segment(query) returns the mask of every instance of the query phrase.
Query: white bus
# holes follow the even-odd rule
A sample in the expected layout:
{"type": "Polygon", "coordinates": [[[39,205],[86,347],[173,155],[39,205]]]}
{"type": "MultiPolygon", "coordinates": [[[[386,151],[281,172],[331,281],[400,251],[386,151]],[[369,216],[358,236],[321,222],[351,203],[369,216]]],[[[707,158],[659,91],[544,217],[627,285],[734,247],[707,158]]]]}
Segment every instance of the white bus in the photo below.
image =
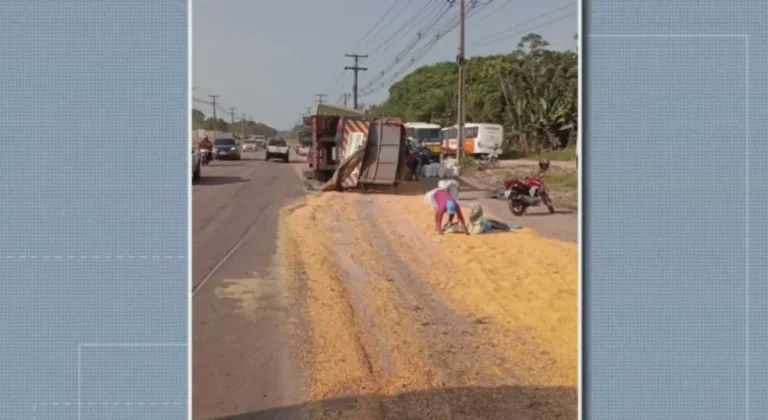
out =
{"type": "MultiPolygon", "coordinates": [[[[466,155],[481,156],[490,154],[494,148],[498,148],[500,152],[504,137],[503,126],[498,124],[480,123],[465,123],[465,137],[463,142],[464,146],[463,150],[466,155]]],[[[446,155],[456,155],[458,147],[458,128],[455,126],[442,128],[443,150],[446,155]]]]}
{"type": "Polygon", "coordinates": [[[436,124],[416,122],[408,122],[403,124],[406,130],[406,136],[417,143],[424,142],[427,147],[435,157],[439,157],[441,141],[441,126],[436,124]]]}

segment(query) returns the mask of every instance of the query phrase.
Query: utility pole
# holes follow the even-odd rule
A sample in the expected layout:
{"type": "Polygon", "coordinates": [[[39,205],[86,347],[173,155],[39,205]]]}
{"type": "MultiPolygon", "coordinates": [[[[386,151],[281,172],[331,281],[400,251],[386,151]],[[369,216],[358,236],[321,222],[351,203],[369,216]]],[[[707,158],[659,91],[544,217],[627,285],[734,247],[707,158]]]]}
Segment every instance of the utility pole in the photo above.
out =
{"type": "Polygon", "coordinates": [[[367,71],[368,69],[363,67],[359,67],[359,58],[368,58],[368,55],[349,54],[345,54],[345,57],[352,58],[354,59],[354,66],[346,66],[344,70],[352,70],[354,73],[353,98],[354,109],[358,110],[358,73],[361,71],[367,71]]]}
{"type": "Polygon", "coordinates": [[[465,90],[466,72],[465,49],[465,23],[466,19],[465,6],[465,0],[460,0],[460,22],[459,49],[457,57],[458,73],[458,92],[457,117],[458,121],[457,128],[458,139],[457,152],[457,163],[461,164],[461,159],[464,154],[465,124],[465,90]]]}
{"type": "Polygon", "coordinates": [[[324,94],[315,94],[316,99],[317,97],[316,102],[319,104],[323,104],[324,102],[324,98],[328,95],[324,94]]]}
{"type": "Polygon", "coordinates": [[[346,109],[348,102],[348,100],[351,95],[350,93],[344,93],[343,96],[343,104],[346,109]]]}
{"type": "Polygon", "coordinates": [[[215,142],[217,134],[216,134],[218,122],[216,114],[217,107],[216,103],[216,99],[221,95],[212,95],[212,94],[208,96],[212,99],[213,115],[214,124],[213,131],[213,141],[215,142]]]}
{"type": "Polygon", "coordinates": [[[246,133],[246,122],[247,118],[246,114],[242,113],[241,116],[241,134],[242,138],[245,139],[246,133]]]}

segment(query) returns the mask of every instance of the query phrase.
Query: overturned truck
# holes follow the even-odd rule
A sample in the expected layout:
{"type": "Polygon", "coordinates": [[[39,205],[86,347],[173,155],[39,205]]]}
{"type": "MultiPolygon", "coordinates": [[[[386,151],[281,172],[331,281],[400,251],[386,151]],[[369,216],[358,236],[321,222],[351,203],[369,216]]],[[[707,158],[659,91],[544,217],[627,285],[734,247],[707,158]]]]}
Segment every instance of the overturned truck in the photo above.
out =
{"type": "Polygon", "coordinates": [[[346,115],[315,115],[307,118],[304,122],[312,140],[307,160],[312,178],[326,183],[322,190],[343,190],[359,188],[383,188],[396,186],[405,168],[406,135],[404,126],[399,119],[385,118],[372,118],[350,112],[346,115]]]}

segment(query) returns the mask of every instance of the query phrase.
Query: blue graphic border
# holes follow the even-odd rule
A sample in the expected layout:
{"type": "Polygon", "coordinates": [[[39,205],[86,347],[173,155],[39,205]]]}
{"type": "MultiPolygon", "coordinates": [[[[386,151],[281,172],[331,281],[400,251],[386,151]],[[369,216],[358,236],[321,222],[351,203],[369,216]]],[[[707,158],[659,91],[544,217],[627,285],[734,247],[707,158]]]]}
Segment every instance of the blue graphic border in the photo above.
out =
{"type": "Polygon", "coordinates": [[[0,87],[5,95],[0,107],[4,151],[0,174],[3,196],[0,200],[0,395],[0,419],[180,419],[188,418],[188,344],[189,248],[188,238],[190,169],[188,50],[188,0],[63,0],[0,1],[0,87]]]}
{"type": "Polygon", "coordinates": [[[762,221],[768,214],[768,189],[765,185],[767,145],[762,141],[766,128],[766,25],[768,4],[755,2],[590,0],[583,3],[583,62],[582,223],[583,245],[582,406],[585,419],[768,419],[768,368],[766,316],[768,312],[767,258],[768,232],[762,221]]]}

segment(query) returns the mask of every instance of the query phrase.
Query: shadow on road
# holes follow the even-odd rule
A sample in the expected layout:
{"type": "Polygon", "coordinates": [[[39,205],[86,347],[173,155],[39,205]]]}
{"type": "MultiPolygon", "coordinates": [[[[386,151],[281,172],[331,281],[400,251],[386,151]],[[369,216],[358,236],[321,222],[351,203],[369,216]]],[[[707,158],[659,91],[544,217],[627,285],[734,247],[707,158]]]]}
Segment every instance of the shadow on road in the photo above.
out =
{"type": "MultiPolygon", "coordinates": [[[[223,167],[240,167],[244,165],[240,161],[228,160],[218,160],[218,161],[210,162],[212,163],[208,165],[214,167],[218,166],[223,167]]],[[[241,160],[252,160],[250,159],[245,159],[245,158],[241,160]]]]}
{"type": "Polygon", "coordinates": [[[484,418],[501,420],[566,419],[577,419],[577,389],[568,387],[522,387],[504,386],[491,388],[457,388],[412,392],[391,396],[362,396],[331,399],[323,401],[221,417],[214,420],[237,420],[292,419],[309,418],[389,419],[396,420],[437,418],[470,419],[484,418]],[[374,412],[366,416],[357,410],[367,408],[374,412]]]}
{"type": "MultiPolygon", "coordinates": [[[[360,191],[361,192],[367,194],[397,195],[406,196],[418,196],[423,195],[427,192],[438,187],[438,182],[442,179],[434,178],[421,178],[417,181],[400,181],[396,187],[393,187],[377,189],[373,188],[360,191]]],[[[459,186],[461,192],[481,191],[470,185],[460,180],[459,179],[460,188],[459,186]]]]}
{"type": "Polygon", "coordinates": [[[223,185],[233,184],[237,183],[246,182],[249,180],[239,177],[223,176],[204,176],[200,180],[194,183],[195,186],[199,185],[203,186],[208,185],[208,186],[223,185]]]}
{"type": "Polygon", "coordinates": [[[575,212],[574,210],[564,209],[556,209],[554,213],[549,213],[548,211],[538,212],[526,213],[525,217],[534,217],[547,216],[551,216],[555,214],[574,214],[575,212]]]}

